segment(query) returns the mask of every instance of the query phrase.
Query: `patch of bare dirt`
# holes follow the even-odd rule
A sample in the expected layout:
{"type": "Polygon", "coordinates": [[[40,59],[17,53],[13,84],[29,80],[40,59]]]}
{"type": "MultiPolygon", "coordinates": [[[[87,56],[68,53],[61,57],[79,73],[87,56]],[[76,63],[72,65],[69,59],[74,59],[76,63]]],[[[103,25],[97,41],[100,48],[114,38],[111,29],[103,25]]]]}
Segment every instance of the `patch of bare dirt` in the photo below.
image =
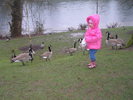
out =
{"type": "MultiPolygon", "coordinates": [[[[42,49],[44,49],[40,46],[42,45],[32,45],[32,49],[35,51],[42,49]]],[[[20,50],[26,52],[24,51],[28,51],[30,46],[29,45],[25,46],[24,46],[18,49],[20,50]]]]}

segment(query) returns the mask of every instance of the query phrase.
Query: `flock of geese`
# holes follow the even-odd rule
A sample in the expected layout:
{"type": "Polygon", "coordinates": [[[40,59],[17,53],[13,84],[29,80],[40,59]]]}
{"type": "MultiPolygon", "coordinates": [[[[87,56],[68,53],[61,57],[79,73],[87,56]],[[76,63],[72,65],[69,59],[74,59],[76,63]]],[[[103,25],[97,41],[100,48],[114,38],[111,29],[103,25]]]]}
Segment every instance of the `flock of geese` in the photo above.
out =
{"type": "MultiPolygon", "coordinates": [[[[11,63],[16,62],[21,62],[23,66],[24,65],[26,64],[23,62],[31,61],[32,63],[33,60],[33,56],[35,53],[32,47],[32,46],[31,44],[27,53],[20,53],[20,54],[16,56],[14,49],[13,51],[12,49],[11,63]]],[[[52,54],[51,45],[48,46],[48,51],[47,51],[40,55],[41,58],[46,59],[46,62],[48,59],[49,61],[52,56],[52,54]]],[[[40,46],[42,47],[42,45],[40,46]]],[[[44,43],[43,45],[44,46],[44,43]]],[[[44,47],[43,47],[43,48],[44,48],[44,47]]]]}
{"type": "MultiPolygon", "coordinates": [[[[23,66],[24,64],[25,66],[25,62],[30,61],[32,62],[34,58],[33,57],[33,56],[35,53],[32,47],[32,44],[31,46],[30,44],[29,49],[27,53],[21,53],[16,56],[15,52],[16,51],[12,50],[11,63],[16,62],[21,62],[23,66]]],[[[107,35],[106,41],[105,41],[107,46],[111,46],[113,50],[115,47],[116,51],[118,48],[121,48],[125,46],[125,44],[124,40],[123,40],[117,37],[119,36],[117,34],[114,39],[114,37],[111,37],[111,33],[107,31],[106,33],[107,35]]],[[[79,41],[75,41],[72,48],[69,48],[65,49],[65,53],[71,54],[69,55],[72,56],[74,52],[75,53],[78,49],[79,47],[81,51],[82,49],[83,54],[85,54],[85,49],[86,51],[85,47],[81,46],[83,45],[81,44],[83,39],[81,38],[79,39],[77,40],[79,41]],[[79,43],[78,48],[76,47],[77,43],[79,43]]],[[[51,48],[53,47],[50,45],[48,47],[48,51],[45,52],[40,55],[41,58],[46,60],[46,61],[50,60],[51,56],[52,58],[53,53],[51,48]]],[[[44,42],[43,43],[42,41],[41,48],[44,48],[44,42]]]]}
{"type": "MultiPolygon", "coordinates": [[[[24,64],[25,66],[25,62],[30,61],[32,62],[33,60],[33,56],[35,53],[33,49],[33,47],[34,46],[30,45],[28,50],[29,51],[25,53],[21,53],[16,56],[15,50],[12,50],[11,63],[16,62],[21,62],[23,66],[24,64]]],[[[83,47],[80,45],[81,43],[81,39],[82,41],[81,37],[79,40],[75,42],[74,41],[74,46],[71,48],[69,48],[65,49],[65,53],[66,53],[70,54],[71,57],[73,54],[74,53],[78,50],[76,46],[78,41],[79,44],[79,48],[81,48],[83,51],[83,47]]],[[[53,54],[52,50],[52,46],[50,44],[48,47],[48,51],[45,52],[40,55],[41,58],[46,60],[47,62],[49,59],[49,62],[53,54]]],[[[42,42],[40,46],[42,48],[44,48],[44,42],[42,42]]]]}

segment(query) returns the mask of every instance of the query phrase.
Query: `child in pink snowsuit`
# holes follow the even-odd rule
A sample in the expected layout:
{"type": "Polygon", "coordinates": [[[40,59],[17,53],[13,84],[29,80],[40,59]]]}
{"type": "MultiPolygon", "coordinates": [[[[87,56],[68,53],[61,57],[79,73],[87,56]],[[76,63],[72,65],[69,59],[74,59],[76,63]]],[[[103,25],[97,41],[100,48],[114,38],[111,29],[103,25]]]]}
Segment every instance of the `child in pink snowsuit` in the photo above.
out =
{"type": "Polygon", "coordinates": [[[100,30],[99,26],[100,16],[97,14],[93,15],[92,15],[88,17],[87,18],[86,20],[89,28],[87,29],[84,36],[86,43],[87,44],[86,49],[90,49],[89,52],[89,56],[91,61],[88,65],[88,68],[95,68],[96,66],[96,59],[95,55],[97,51],[101,48],[102,36],[101,30],[100,30]]]}

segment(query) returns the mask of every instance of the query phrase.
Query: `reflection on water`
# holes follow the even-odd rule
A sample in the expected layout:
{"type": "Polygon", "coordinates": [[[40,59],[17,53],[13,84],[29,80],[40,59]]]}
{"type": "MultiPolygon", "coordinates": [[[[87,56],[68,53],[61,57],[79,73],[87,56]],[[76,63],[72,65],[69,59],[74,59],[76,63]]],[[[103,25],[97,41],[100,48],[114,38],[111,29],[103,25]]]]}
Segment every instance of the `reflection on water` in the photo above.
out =
{"type": "MultiPolygon", "coordinates": [[[[26,2],[23,7],[24,8],[23,13],[23,34],[25,34],[30,31],[31,32],[33,32],[36,26],[36,22],[38,22],[44,26],[45,32],[58,31],[64,31],[68,29],[68,27],[71,27],[78,28],[79,24],[83,24],[86,23],[86,17],[96,12],[96,0],[44,0],[36,1],[34,0],[34,2],[26,2]],[[27,13],[28,11],[28,15],[27,13]]],[[[129,6],[133,4],[133,0],[129,0],[123,3],[124,0],[99,0],[99,13],[101,16],[101,20],[100,27],[103,28],[112,23],[116,22],[121,25],[124,26],[129,26],[133,25],[133,19],[132,21],[133,13],[133,7],[131,6],[129,6]]],[[[10,11],[2,2],[1,0],[0,3],[0,26],[1,34],[5,34],[9,33],[9,27],[8,22],[11,20],[10,11]]]]}

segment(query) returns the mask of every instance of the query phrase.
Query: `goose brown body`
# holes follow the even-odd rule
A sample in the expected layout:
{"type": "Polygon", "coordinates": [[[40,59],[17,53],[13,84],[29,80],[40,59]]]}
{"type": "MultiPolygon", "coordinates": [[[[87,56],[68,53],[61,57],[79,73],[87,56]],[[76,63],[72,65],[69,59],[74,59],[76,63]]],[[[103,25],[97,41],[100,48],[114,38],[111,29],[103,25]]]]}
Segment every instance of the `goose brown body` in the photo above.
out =
{"type": "MultiPolygon", "coordinates": [[[[15,62],[22,62],[23,65],[25,65],[24,62],[29,61],[31,61],[32,63],[33,59],[33,55],[32,55],[34,52],[30,46],[29,51],[29,53],[22,53],[18,55],[13,57],[12,59],[11,57],[11,61],[12,63],[15,62]]],[[[14,53],[15,53],[15,52],[14,51],[14,53]]]]}
{"type": "Polygon", "coordinates": [[[73,53],[77,51],[76,44],[76,42],[74,42],[74,47],[72,48],[67,48],[65,51],[65,52],[71,54],[69,55],[73,55],[73,53]]]}
{"type": "Polygon", "coordinates": [[[51,49],[51,44],[49,47],[48,45],[48,49],[49,51],[44,52],[41,56],[44,60],[45,58],[47,62],[48,58],[50,61],[50,57],[51,58],[53,53],[51,49]]]}
{"type": "Polygon", "coordinates": [[[12,58],[12,61],[15,62],[24,61],[28,61],[32,59],[30,55],[28,54],[30,53],[24,53],[20,54],[14,58],[12,58]]]}
{"type": "Polygon", "coordinates": [[[125,46],[125,44],[124,40],[123,40],[119,38],[118,37],[116,34],[116,39],[110,39],[110,35],[111,34],[107,33],[106,45],[111,46],[112,46],[112,50],[115,46],[117,50],[118,47],[122,48],[121,47],[125,46]]]}
{"type": "Polygon", "coordinates": [[[51,58],[52,56],[52,52],[46,51],[48,52],[45,52],[41,55],[43,59],[44,58],[51,58]]]}

